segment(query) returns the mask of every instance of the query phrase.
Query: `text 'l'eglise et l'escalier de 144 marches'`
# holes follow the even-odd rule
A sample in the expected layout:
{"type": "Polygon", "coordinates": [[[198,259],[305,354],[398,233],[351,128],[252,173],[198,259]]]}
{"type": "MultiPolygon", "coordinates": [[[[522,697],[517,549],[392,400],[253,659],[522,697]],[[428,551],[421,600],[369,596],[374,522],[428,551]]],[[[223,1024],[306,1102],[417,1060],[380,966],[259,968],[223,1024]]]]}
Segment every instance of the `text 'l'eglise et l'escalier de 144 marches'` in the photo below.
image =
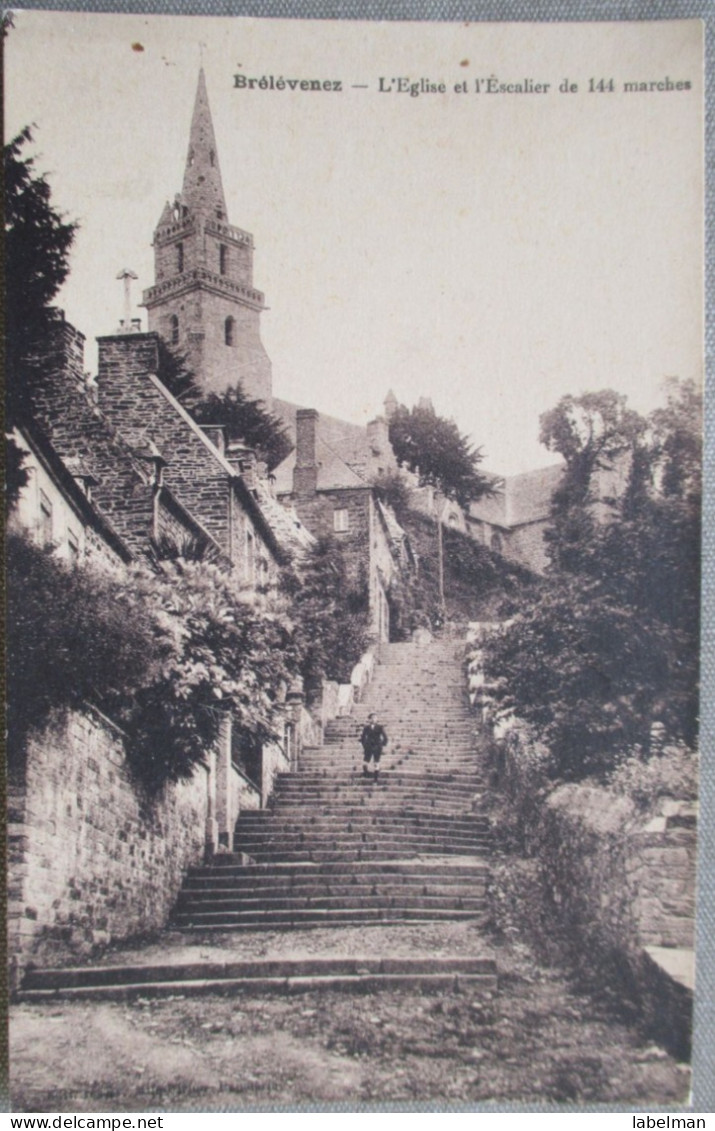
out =
{"type": "Polygon", "coordinates": [[[535,95],[560,94],[657,93],[685,92],[692,89],[692,82],[687,79],[672,79],[667,75],[663,78],[646,80],[618,81],[613,78],[591,77],[584,81],[574,81],[567,77],[559,82],[539,81],[529,77],[512,81],[503,81],[496,75],[463,79],[457,82],[435,81],[426,76],[415,80],[408,76],[390,77],[380,76],[372,87],[369,83],[348,83],[335,79],[299,78],[268,74],[256,78],[237,73],[233,77],[234,89],[256,92],[265,91],[296,93],[344,93],[348,89],[374,91],[378,93],[407,94],[412,98],[433,94],[442,95],[449,94],[506,95],[517,94],[535,95]]]}

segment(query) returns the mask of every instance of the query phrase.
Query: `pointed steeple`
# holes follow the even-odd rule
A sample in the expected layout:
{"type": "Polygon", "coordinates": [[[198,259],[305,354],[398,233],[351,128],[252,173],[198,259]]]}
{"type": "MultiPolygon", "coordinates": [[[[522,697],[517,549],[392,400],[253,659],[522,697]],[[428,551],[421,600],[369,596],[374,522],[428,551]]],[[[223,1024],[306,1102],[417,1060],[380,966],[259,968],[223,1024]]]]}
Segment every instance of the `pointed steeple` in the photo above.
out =
{"type": "Polygon", "coordinates": [[[226,208],[213,126],[209,105],[203,66],[200,70],[192,119],[182,192],[182,204],[194,216],[201,214],[222,221],[226,221],[226,208]]]}

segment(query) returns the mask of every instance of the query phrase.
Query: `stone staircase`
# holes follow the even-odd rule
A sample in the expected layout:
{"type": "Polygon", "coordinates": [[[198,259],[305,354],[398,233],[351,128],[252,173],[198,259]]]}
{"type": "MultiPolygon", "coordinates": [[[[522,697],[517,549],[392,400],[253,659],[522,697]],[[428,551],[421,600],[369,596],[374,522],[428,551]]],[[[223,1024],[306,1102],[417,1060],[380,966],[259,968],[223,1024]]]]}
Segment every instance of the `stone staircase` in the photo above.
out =
{"type": "Polygon", "coordinates": [[[382,645],[372,685],[352,716],[333,720],[326,729],[324,746],[305,750],[299,772],[281,775],[269,810],[243,813],[236,824],[234,852],[219,855],[187,876],[164,941],[104,956],[96,965],[29,970],[18,997],[29,1003],[63,998],[98,999],[225,993],[261,994],[324,990],[371,992],[379,990],[462,991],[489,996],[497,992],[497,967],[479,928],[484,919],[489,847],[486,821],[479,811],[482,785],[474,723],[467,704],[459,644],[445,642],[382,645]],[[363,777],[359,735],[369,712],[374,710],[390,736],[377,781],[363,777]]]}
{"type": "Polygon", "coordinates": [[[269,810],[242,813],[237,823],[233,853],[215,857],[213,864],[193,870],[184,884],[172,924],[182,930],[203,931],[480,918],[484,912],[488,841],[487,821],[478,813],[483,780],[476,763],[474,721],[469,711],[461,666],[461,646],[452,642],[383,644],[369,692],[351,716],[335,719],[326,728],[324,746],[304,750],[300,771],[280,776],[269,810]],[[359,734],[371,710],[376,713],[391,739],[382,759],[378,782],[363,776],[359,734]],[[242,864],[239,853],[248,854],[254,863],[242,864]]]}

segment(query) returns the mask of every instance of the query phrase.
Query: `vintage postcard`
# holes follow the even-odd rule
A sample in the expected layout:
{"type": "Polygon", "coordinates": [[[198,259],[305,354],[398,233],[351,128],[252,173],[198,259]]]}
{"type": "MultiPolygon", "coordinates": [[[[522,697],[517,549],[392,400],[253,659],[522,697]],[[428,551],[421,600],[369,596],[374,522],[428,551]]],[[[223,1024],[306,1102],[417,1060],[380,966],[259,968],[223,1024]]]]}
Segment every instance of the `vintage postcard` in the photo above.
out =
{"type": "Polygon", "coordinates": [[[694,1127],[691,1029],[695,984],[703,299],[703,25],[697,20],[585,23],[378,23],[15,11],[5,19],[5,95],[10,1054],[11,1102],[17,1112],[179,1112],[422,1105],[436,1110],[611,1107],[636,1113],[662,1109],[694,1127]]]}

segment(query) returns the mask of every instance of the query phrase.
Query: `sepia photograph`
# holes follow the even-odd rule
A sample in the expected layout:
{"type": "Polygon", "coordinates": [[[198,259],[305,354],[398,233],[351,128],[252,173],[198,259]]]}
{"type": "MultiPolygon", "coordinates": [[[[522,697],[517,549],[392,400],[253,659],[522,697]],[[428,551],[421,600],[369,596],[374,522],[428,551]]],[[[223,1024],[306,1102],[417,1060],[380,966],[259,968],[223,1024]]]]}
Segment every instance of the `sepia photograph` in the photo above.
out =
{"type": "Polygon", "coordinates": [[[15,10],[4,15],[8,914],[10,1106],[16,1112],[405,1111],[659,1109],[700,1128],[691,1111],[698,829],[702,427],[704,364],[704,31],[700,19],[578,23],[370,22],[15,10]]]}

